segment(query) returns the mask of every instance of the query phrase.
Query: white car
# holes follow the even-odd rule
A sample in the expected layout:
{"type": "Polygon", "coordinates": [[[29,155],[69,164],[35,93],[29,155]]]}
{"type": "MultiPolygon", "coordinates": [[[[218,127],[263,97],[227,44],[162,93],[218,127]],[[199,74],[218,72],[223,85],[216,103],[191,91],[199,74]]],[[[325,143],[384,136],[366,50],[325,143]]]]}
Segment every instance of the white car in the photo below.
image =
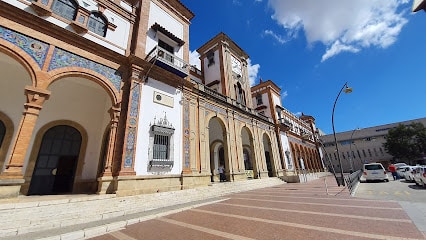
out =
{"type": "Polygon", "coordinates": [[[414,178],[416,185],[420,185],[421,186],[426,187],[426,166],[421,166],[417,168],[414,175],[414,178]]]}
{"type": "Polygon", "coordinates": [[[385,169],[381,163],[370,163],[368,164],[364,164],[363,167],[363,174],[362,179],[366,181],[378,180],[388,182],[389,180],[388,174],[387,173],[385,169]]]}
{"type": "Polygon", "coordinates": [[[414,182],[414,175],[417,168],[419,168],[419,166],[407,166],[405,172],[404,171],[404,176],[405,180],[410,182],[414,182]]]}

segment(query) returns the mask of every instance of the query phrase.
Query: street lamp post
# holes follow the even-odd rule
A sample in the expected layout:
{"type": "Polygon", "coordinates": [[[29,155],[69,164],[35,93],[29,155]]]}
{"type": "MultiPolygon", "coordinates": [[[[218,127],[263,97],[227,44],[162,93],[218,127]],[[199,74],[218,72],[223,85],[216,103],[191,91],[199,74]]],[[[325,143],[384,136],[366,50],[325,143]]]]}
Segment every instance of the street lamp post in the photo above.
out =
{"type": "Polygon", "coordinates": [[[354,165],[353,161],[354,153],[352,152],[353,136],[355,132],[356,131],[360,129],[358,128],[357,128],[353,130],[351,135],[350,142],[350,155],[349,159],[351,172],[355,171],[354,170],[354,165]]]}
{"type": "Polygon", "coordinates": [[[337,96],[334,102],[333,108],[332,111],[332,126],[334,139],[337,156],[340,167],[340,171],[341,177],[340,181],[337,182],[338,186],[343,185],[341,186],[345,186],[344,179],[343,169],[337,142],[334,124],[334,117],[335,107],[338,100],[342,92],[342,91],[346,93],[350,93],[352,92],[352,88],[348,87],[347,82],[342,86],[342,87],[337,96]]]}

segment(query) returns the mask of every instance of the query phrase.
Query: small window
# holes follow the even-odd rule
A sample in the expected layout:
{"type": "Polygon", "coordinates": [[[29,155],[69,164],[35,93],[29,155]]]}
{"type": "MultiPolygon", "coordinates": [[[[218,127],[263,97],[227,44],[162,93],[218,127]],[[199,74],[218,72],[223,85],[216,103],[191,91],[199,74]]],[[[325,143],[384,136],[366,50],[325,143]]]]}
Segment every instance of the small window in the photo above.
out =
{"type": "Polygon", "coordinates": [[[262,95],[260,94],[258,95],[256,95],[257,106],[258,105],[262,105],[263,103],[262,95]]]}
{"type": "Polygon", "coordinates": [[[54,0],[52,4],[52,12],[68,20],[72,21],[75,19],[77,12],[77,10],[78,6],[76,2],[72,0],[54,0]]]}
{"type": "Polygon", "coordinates": [[[88,28],[90,31],[95,33],[103,37],[105,37],[107,28],[107,22],[105,18],[98,12],[92,12],[89,18],[88,23],[88,28]]]}
{"type": "Polygon", "coordinates": [[[160,135],[156,134],[154,137],[153,154],[153,158],[156,160],[168,160],[169,158],[169,136],[160,135]]]}
{"type": "Polygon", "coordinates": [[[215,63],[214,59],[214,55],[215,55],[213,51],[210,51],[207,53],[208,67],[214,64],[215,63]]]}
{"type": "Polygon", "coordinates": [[[367,157],[365,150],[363,148],[362,153],[363,151],[363,156],[366,157],[367,157]]]}
{"type": "MultiPolygon", "coordinates": [[[[163,49],[170,54],[164,54],[164,52],[162,57],[161,55],[161,57],[170,62],[173,63],[174,47],[168,44],[161,40],[158,40],[158,46],[163,49]]],[[[160,51],[162,50],[159,50],[159,54],[160,56],[160,51]]]]}

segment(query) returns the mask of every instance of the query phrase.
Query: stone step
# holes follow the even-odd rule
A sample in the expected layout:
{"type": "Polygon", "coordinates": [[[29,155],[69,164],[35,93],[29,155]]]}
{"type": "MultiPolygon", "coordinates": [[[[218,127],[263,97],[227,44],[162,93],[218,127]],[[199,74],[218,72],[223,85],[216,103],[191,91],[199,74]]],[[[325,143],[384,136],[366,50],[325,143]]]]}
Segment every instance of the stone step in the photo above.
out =
{"type": "Polygon", "coordinates": [[[109,219],[121,217],[128,215],[166,207],[173,205],[177,205],[217,197],[236,192],[251,190],[282,184],[285,183],[277,178],[269,178],[244,181],[232,182],[224,182],[205,187],[196,188],[177,191],[165,192],[122,197],[118,197],[114,195],[66,196],[54,196],[58,199],[53,199],[47,196],[35,197],[24,197],[18,202],[0,202],[0,237],[10,237],[35,232],[109,219]]]}

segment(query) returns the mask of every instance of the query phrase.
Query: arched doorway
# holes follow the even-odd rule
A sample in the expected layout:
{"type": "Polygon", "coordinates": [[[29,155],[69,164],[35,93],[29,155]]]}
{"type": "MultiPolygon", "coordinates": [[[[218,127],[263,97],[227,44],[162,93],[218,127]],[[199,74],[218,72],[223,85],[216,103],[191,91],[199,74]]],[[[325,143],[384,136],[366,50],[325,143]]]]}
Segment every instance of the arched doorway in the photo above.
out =
{"type": "Polygon", "coordinates": [[[229,161],[228,153],[227,148],[226,133],[224,125],[221,119],[217,117],[213,117],[209,122],[209,133],[210,159],[211,181],[214,182],[219,181],[219,174],[218,170],[221,165],[225,168],[226,181],[230,181],[230,173],[231,173],[230,169],[232,165],[229,161]]]}
{"type": "Polygon", "coordinates": [[[253,138],[250,129],[244,126],[241,130],[241,139],[243,150],[243,156],[245,172],[247,176],[247,178],[257,178],[258,174],[258,169],[257,167],[255,158],[253,152],[254,154],[253,138]]]}
{"type": "Polygon", "coordinates": [[[273,177],[276,175],[274,169],[275,166],[274,165],[272,153],[271,142],[267,134],[264,134],[263,137],[263,141],[264,151],[266,163],[268,174],[269,177],[273,177]]]}
{"type": "Polygon", "coordinates": [[[79,131],[71,126],[63,125],[59,125],[49,129],[43,136],[32,177],[28,195],[42,195],[68,193],[72,192],[75,174],[82,141],[82,137],[79,131]]]}

